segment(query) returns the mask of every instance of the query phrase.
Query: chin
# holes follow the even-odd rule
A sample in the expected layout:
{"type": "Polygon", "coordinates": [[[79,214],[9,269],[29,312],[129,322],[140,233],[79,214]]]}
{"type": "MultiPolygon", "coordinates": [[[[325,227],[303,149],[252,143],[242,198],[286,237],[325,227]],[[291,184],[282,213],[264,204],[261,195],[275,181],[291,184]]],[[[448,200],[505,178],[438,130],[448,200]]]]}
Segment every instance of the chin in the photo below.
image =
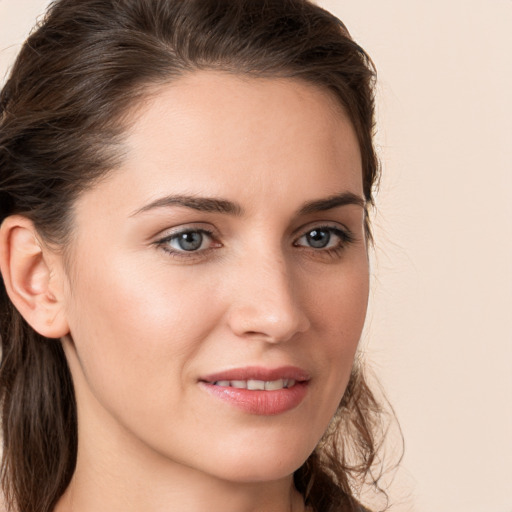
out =
{"type": "Polygon", "coordinates": [[[273,457],[271,460],[263,460],[258,462],[253,459],[240,463],[240,461],[231,468],[225,467],[218,476],[224,480],[239,483],[252,483],[278,481],[287,478],[295,472],[305,461],[305,460],[290,460],[286,458],[273,457]]]}
{"type": "Polygon", "coordinates": [[[290,443],[290,438],[277,443],[270,439],[260,438],[255,438],[244,446],[234,445],[229,452],[224,451],[216,458],[217,463],[213,469],[221,479],[242,483],[272,481],[277,481],[288,477],[301,467],[314,449],[316,444],[309,441],[306,445],[302,442],[290,443]]]}

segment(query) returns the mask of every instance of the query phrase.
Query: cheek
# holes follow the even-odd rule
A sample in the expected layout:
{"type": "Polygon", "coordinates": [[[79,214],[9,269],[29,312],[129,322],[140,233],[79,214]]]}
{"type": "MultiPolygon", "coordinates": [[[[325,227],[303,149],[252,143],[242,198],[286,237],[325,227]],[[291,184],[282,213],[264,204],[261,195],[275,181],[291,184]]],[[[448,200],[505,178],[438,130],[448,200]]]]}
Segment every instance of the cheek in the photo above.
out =
{"type": "Polygon", "coordinates": [[[322,286],[318,286],[314,279],[311,280],[307,294],[312,316],[318,330],[325,331],[329,339],[346,340],[347,343],[335,344],[339,349],[346,345],[357,345],[366,317],[369,289],[369,267],[365,252],[361,251],[349,261],[345,267],[341,266],[322,279],[322,286]]]}
{"type": "Polygon", "coordinates": [[[347,267],[325,284],[323,291],[311,296],[313,300],[311,314],[314,319],[314,328],[317,333],[318,346],[317,355],[321,357],[326,379],[325,389],[328,390],[324,398],[331,403],[327,407],[334,411],[346,388],[366,317],[369,289],[369,269],[365,253],[364,256],[355,261],[353,265],[347,267]]]}
{"type": "Polygon", "coordinates": [[[77,276],[70,302],[69,319],[71,333],[80,365],[89,385],[98,396],[113,404],[122,403],[144,394],[156,397],[163,393],[162,382],[178,390],[188,370],[188,365],[200,347],[200,343],[215,324],[220,313],[202,283],[181,277],[170,271],[157,272],[141,265],[134,265],[128,260],[111,260],[109,264],[83,266],[99,270],[77,276]],[[201,322],[196,321],[198,311],[201,311],[201,322]]]}

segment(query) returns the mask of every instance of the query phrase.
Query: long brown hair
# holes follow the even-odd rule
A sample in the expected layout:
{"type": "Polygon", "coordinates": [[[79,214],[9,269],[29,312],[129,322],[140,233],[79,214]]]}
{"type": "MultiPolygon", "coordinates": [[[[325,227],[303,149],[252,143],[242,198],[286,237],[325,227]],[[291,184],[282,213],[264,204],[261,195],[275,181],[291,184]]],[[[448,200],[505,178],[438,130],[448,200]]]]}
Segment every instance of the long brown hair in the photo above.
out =
{"type": "MultiPolygon", "coordinates": [[[[378,163],[373,144],[375,71],[371,60],[336,17],[306,0],[61,0],[53,3],[43,21],[24,44],[0,97],[0,222],[9,215],[22,214],[33,221],[42,238],[63,247],[72,229],[69,215],[74,201],[81,192],[118,165],[122,157],[118,149],[124,131],[126,115],[139,103],[150,85],[171,82],[186,73],[206,69],[268,77],[285,77],[303,80],[333,92],[349,116],[357,134],[362,157],[364,194],[368,205],[373,205],[373,190],[378,177],[378,163]]],[[[23,512],[51,512],[69,483],[75,468],[77,448],[77,415],[71,376],[59,341],[43,337],[32,330],[10,302],[2,281],[0,285],[0,334],[3,354],[0,375],[3,438],[2,483],[8,506],[23,512]]],[[[317,512],[360,510],[356,495],[357,483],[369,480],[377,449],[381,408],[367,385],[360,367],[356,366],[331,428],[310,458],[294,475],[296,488],[305,495],[306,503],[317,512]]]]}

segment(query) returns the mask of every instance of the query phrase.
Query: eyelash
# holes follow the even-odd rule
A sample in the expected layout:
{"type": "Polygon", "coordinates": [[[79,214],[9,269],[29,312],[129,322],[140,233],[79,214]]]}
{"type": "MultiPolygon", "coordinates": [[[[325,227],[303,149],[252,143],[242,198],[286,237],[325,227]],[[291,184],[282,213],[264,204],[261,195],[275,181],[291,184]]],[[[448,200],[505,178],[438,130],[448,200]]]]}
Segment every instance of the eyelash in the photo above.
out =
{"type": "Polygon", "coordinates": [[[184,249],[175,249],[171,247],[170,243],[179,239],[179,237],[183,237],[190,234],[201,234],[203,238],[201,245],[203,244],[205,236],[214,241],[214,234],[212,231],[202,228],[186,228],[168,235],[163,238],[156,241],[155,244],[172,257],[179,258],[188,259],[205,255],[211,251],[222,246],[220,242],[216,243],[216,247],[207,247],[206,249],[198,250],[192,250],[188,251],[184,249]]]}
{"type": "MultiPolygon", "coordinates": [[[[172,257],[177,258],[188,259],[206,256],[209,252],[218,248],[223,247],[221,243],[215,241],[214,232],[203,228],[186,228],[166,236],[156,241],[155,245],[159,247],[172,257]],[[198,233],[202,235],[201,246],[204,242],[204,237],[209,238],[214,245],[203,249],[197,249],[188,251],[185,249],[176,249],[171,247],[170,243],[184,236],[198,233]]],[[[303,233],[293,244],[293,246],[305,250],[311,250],[314,255],[321,256],[326,256],[334,258],[339,257],[348,246],[355,241],[355,238],[349,230],[327,225],[321,225],[312,227],[303,233]],[[315,232],[325,232],[329,233],[329,238],[327,245],[331,242],[333,236],[337,237],[339,241],[335,246],[326,248],[322,247],[316,248],[309,246],[301,245],[297,242],[315,232]]]]}
{"type": "Polygon", "coordinates": [[[355,242],[355,236],[347,229],[342,229],[337,226],[336,227],[327,225],[320,225],[307,230],[303,235],[301,235],[293,245],[304,249],[305,250],[312,250],[315,255],[326,256],[333,258],[340,257],[342,252],[352,243],[355,242]],[[329,233],[329,244],[331,241],[334,234],[339,240],[333,247],[323,248],[314,248],[310,246],[304,246],[298,245],[298,241],[315,232],[325,232],[329,233]]]}

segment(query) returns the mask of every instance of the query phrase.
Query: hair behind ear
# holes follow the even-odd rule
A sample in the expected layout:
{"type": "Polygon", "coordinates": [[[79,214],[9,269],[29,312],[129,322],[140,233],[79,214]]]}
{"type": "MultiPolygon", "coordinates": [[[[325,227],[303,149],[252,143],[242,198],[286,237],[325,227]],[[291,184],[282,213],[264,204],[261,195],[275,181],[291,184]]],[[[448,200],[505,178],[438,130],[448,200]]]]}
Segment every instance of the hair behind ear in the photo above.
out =
{"type": "Polygon", "coordinates": [[[77,436],[76,405],[71,377],[60,341],[43,337],[34,331],[25,321],[9,300],[2,281],[0,288],[0,337],[2,345],[2,364],[0,368],[0,398],[2,405],[3,446],[1,479],[7,503],[21,511],[50,512],[69,483],[76,464],[77,436]],[[41,481],[45,482],[45,492],[41,493],[41,481]]]}

